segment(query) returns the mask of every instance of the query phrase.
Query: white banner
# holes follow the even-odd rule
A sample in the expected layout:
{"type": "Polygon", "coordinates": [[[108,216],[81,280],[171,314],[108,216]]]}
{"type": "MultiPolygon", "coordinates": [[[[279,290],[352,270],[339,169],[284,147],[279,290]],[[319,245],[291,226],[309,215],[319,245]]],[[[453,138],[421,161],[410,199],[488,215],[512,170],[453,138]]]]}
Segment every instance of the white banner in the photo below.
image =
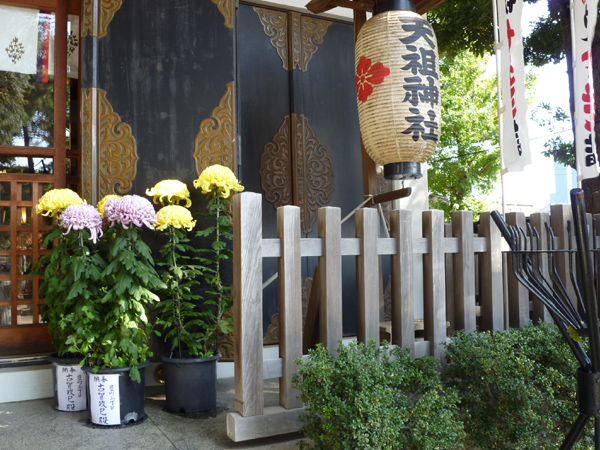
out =
{"type": "Polygon", "coordinates": [[[499,0],[498,6],[501,58],[501,80],[502,102],[504,109],[503,115],[502,158],[502,169],[504,173],[511,172],[523,171],[525,166],[531,164],[531,157],[529,149],[529,141],[527,121],[527,105],[525,93],[525,84],[523,50],[521,23],[523,0],[499,0]]]}
{"type": "Polygon", "coordinates": [[[573,17],[572,22],[575,101],[575,136],[576,164],[578,176],[578,181],[588,178],[594,178],[599,175],[598,160],[596,151],[594,127],[595,119],[595,101],[592,71],[592,55],[591,46],[594,36],[597,17],[598,0],[574,0],[573,17]]]}
{"type": "Polygon", "coordinates": [[[37,69],[38,35],[38,11],[33,9],[12,7],[0,5],[0,70],[4,71],[28,74],[35,74],[37,69]]]}

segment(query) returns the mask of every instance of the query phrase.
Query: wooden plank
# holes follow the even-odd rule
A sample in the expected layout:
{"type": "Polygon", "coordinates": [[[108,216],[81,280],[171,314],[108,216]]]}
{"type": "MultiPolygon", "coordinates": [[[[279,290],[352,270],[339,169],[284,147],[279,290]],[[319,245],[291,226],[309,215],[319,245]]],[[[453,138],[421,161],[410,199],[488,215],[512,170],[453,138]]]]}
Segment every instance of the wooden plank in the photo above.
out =
{"type": "MultiPolygon", "coordinates": [[[[530,223],[532,227],[536,229],[539,235],[539,239],[532,239],[533,248],[537,250],[547,250],[548,246],[547,237],[548,235],[545,224],[550,224],[550,217],[548,213],[533,213],[530,217],[530,223]]],[[[536,323],[540,320],[548,322],[552,322],[553,320],[547,309],[539,299],[539,298],[532,293],[530,293],[530,298],[532,302],[532,306],[531,317],[533,322],[536,323]]],[[[534,264],[540,266],[541,272],[546,279],[549,280],[549,274],[548,259],[545,254],[541,256],[533,256],[534,264]]]]}
{"type": "Polygon", "coordinates": [[[452,256],[454,271],[455,320],[457,329],[463,329],[470,332],[476,330],[475,297],[475,260],[473,226],[473,213],[469,211],[458,211],[452,213],[452,218],[453,234],[458,240],[459,252],[452,256]]]}
{"type": "Polygon", "coordinates": [[[262,415],[264,406],[263,383],[263,359],[262,268],[261,246],[262,242],[262,195],[254,193],[246,192],[233,196],[233,249],[234,281],[233,285],[234,299],[233,311],[235,328],[234,339],[235,409],[243,416],[262,415]]]}
{"type": "Polygon", "coordinates": [[[379,222],[377,209],[364,208],[356,211],[355,224],[356,235],[360,240],[360,254],[356,259],[357,293],[357,340],[366,344],[369,340],[375,340],[379,346],[379,260],[377,252],[377,245],[379,222]]]}
{"type": "MultiPolygon", "coordinates": [[[[66,120],[67,90],[67,33],[64,31],[61,33],[55,33],[55,38],[54,46],[55,50],[54,61],[54,108],[55,112],[54,121],[54,146],[55,150],[54,163],[54,188],[66,188],[66,136],[65,131],[67,127],[66,120]]],[[[57,30],[63,30],[67,30],[68,14],[67,7],[69,2],[63,1],[57,1],[55,13],[55,26],[57,30]]]]}
{"type": "MultiPolygon", "coordinates": [[[[513,328],[521,328],[530,322],[529,303],[529,292],[516,278],[513,271],[513,259],[511,254],[507,254],[507,286],[509,314],[509,326],[513,328]]],[[[510,212],[506,214],[506,221],[508,225],[515,226],[523,230],[527,235],[526,221],[525,214],[521,212],[510,212]]]]}
{"type": "Polygon", "coordinates": [[[283,367],[284,365],[284,361],[281,357],[276,359],[263,360],[263,380],[268,379],[273,379],[282,377],[284,375],[284,371],[283,367]]]}
{"type": "MultiPolygon", "coordinates": [[[[568,239],[567,222],[571,222],[572,247],[576,249],[576,244],[574,236],[573,219],[571,206],[566,204],[560,204],[558,205],[551,205],[550,210],[550,221],[551,227],[557,240],[557,248],[564,249],[568,249],[568,239]]],[[[570,278],[570,273],[569,262],[567,253],[560,253],[556,255],[556,267],[558,275],[566,288],[569,296],[572,300],[576,299],[575,291],[570,278]]],[[[576,272],[577,263],[575,258],[573,258],[573,268],[576,272]]]]}
{"type": "Polygon", "coordinates": [[[341,239],[341,213],[339,208],[326,207],[318,209],[318,235],[322,240],[323,254],[319,259],[320,278],[319,289],[319,318],[320,340],[330,350],[332,354],[336,354],[339,346],[338,342],[342,339],[343,334],[342,323],[342,294],[341,290],[342,282],[341,239]]]}
{"type": "MultiPolygon", "coordinates": [[[[449,324],[447,328],[447,335],[453,334],[456,329],[455,310],[455,292],[454,294],[455,286],[455,272],[453,262],[453,255],[445,251],[445,272],[446,294],[446,319],[449,324]]],[[[444,226],[444,231],[445,243],[452,235],[452,224],[447,222],[444,226]]]]}
{"type": "Polygon", "coordinates": [[[279,380],[279,388],[280,404],[287,409],[302,407],[302,402],[297,398],[300,392],[292,387],[292,377],[298,372],[298,366],[294,364],[295,360],[302,356],[302,339],[298,338],[302,335],[302,292],[300,230],[300,208],[295,206],[284,206],[277,209],[277,233],[281,241],[281,256],[278,262],[279,284],[278,297],[279,305],[279,354],[283,361],[283,375],[279,380]]]}
{"type": "Polygon", "coordinates": [[[424,309],[425,333],[425,339],[431,341],[431,355],[437,358],[443,358],[445,351],[442,343],[446,341],[446,290],[444,274],[444,254],[443,250],[444,218],[443,211],[437,210],[423,211],[423,236],[429,240],[429,251],[423,257],[424,309]]]}
{"type": "Polygon", "coordinates": [[[501,246],[501,235],[499,230],[491,218],[490,212],[480,214],[480,224],[478,233],[480,237],[485,237],[487,241],[487,252],[479,254],[480,285],[481,303],[481,324],[480,331],[499,330],[505,330],[503,286],[503,274],[501,246]]]}
{"type": "Polygon", "coordinates": [[[414,296],[413,253],[412,221],[412,210],[393,210],[390,215],[390,232],[396,242],[396,253],[391,257],[392,291],[392,343],[401,347],[410,349],[411,356],[415,356],[414,296]]]}
{"type": "Polygon", "coordinates": [[[302,425],[299,421],[299,417],[303,413],[304,408],[293,409],[287,410],[280,406],[270,406],[265,408],[264,415],[248,417],[244,417],[237,413],[227,413],[227,436],[235,442],[239,442],[292,433],[299,431],[302,425]]]}
{"type": "Polygon", "coordinates": [[[376,195],[370,198],[369,202],[367,202],[363,207],[367,208],[383,203],[399,199],[408,197],[412,192],[412,188],[408,187],[376,195]]]}

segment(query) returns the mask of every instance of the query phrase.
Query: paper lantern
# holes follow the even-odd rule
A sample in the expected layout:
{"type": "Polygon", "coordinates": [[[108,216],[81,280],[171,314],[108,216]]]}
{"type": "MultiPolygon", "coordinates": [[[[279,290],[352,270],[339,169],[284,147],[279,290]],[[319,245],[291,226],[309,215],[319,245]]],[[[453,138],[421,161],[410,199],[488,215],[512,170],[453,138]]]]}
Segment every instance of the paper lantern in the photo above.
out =
{"type": "Polygon", "coordinates": [[[414,6],[410,0],[390,0],[377,5],[372,18],[365,23],[358,36],[355,48],[357,99],[361,134],[366,151],[375,162],[384,166],[384,174],[386,179],[414,179],[422,177],[421,164],[427,161],[437,147],[441,125],[439,66],[436,37],[430,25],[422,16],[416,14],[414,6]]]}

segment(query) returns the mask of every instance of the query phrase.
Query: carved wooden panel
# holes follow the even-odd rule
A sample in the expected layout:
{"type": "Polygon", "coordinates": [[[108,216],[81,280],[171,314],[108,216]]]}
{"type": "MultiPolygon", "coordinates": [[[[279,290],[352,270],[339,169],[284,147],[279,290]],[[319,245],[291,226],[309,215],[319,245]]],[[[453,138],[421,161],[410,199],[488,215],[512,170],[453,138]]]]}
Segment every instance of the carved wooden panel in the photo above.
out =
{"type": "Polygon", "coordinates": [[[92,36],[101,37],[106,36],[108,26],[116,11],[121,8],[122,0],[83,0],[83,9],[82,13],[83,17],[81,32],[81,36],[91,35],[92,36]]]}
{"type": "Polygon", "coordinates": [[[137,172],[137,145],[130,126],[122,122],[120,117],[113,109],[106,97],[106,92],[100,89],[81,89],[81,103],[82,163],[82,175],[83,197],[89,202],[93,204],[106,195],[116,193],[122,195],[127,194],[132,188],[132,184],[137,172]],[[97,148],[97,154],[94,154],[94,148],[97,148]]]}
{"type": "MultiPolygon", "coordinates": [[[[301,16],[301,47],[298,60],[296,57],[296,52],[294,52],[294,62],[292,68],[293,69],[297,68],[303,72],[307,72],[309,62],[318,49],[318,46],[323,43],[324,38],[328,28],[332,22],[304,16],[301,16]]],[[[297,13],[292,13],[292,15],[300,15],[297,13]]],[[[294,28],[294,33],[297,33],[296,28],[294,28]]],[[[296,37],[294,37],[294,42],[296,42],[296,37]]]]}
{"type": "Polygon", "coordinates": [[[288,44],[287,17],[287,13],[263,8],[254,7],[253,9],[257,14],[262,25],[265,33],[269,38],[272,45],[282,61],[282,66],[285,70],[289,70],[288,53],[288,44]]]}
{"type": "Polygon", "coordinates": [[[138,158],[136,144],[131,128],[128,124],[121,122],[120,116],[113,111],[112,107],[106,98],[106,92],[98,89],[99,127],[98,168],[99,198],[115,193],[125,195],[131,190],[133,181],[136,175],[138,158]]]}
{"type": "Polygon", "coordinates": [[[333,187],[333,164],[326,149],[315,135],[309,124],[308,118],[303,115],[293,114],[286,116],[282,125],[272,141],[266,144],[261,158],[261,167],[259,172],[261,177],[261,185],[264,191],[266,199],[277,207],[290,204],[295,204],[301,208],[301,220],[304,233],[310,233],[317,216],[317,210],[329,202],[333,187]]]}
{"type": "Polygon", "coordinates": [[[262,8],[254,7],[265,33],[282,61],[282,66],[286,71],[297,69],[303,72],[307,72],[309,62],[318,49],[319,45],[323,43],[324,37],[331,22],[304,16],[296,12],[289,13],[262,8]],[[291,49],[291,62],[290,59],[290,47],[291,49]],[[291,38],[291,46],[289,40],[291,38]]]}
{"type": "Polygon", "coordinates": [[[264,345],[273,345],[279,343],[279,313],[275,313],[271,318],[271,322],[267,329],[263,342],[264,345]]]}
{"type": "Polygon", "coordinates": [[[225,21],[225,26],[229,28],[233,29],[234,5],[234,0],[212,0],[212,2],[216,4],[219,10],[224,17],[225,21]]]}
{"type": "Polygon", "coordinates": [[[310,126],[307,118],[303,115],[292,114],[292,145],[296,156],[295,160],[296,170],[295,190],[297,195],[297,204],[301,210],[301,219],[303,230],[306,234],[310,233],[317,216],[317,210],[328,203],[333,189],[333,182],[334,174],[332,161],[329,156],[328,151],[321,143],[310,126]]]}
{"type": "Polygon", "coordinates": [[[291,128],[291,119],[289,115],[285,117],[285,119],[278,132],[274,137],[272,142],[266,143],[261,159],[261,164],[259,172],[261,177],[261,185],[265,194],[265,198],[277,208],[281,206],[293,204],[292,187],[292,156],[290,152],[291,140],[290,136],[291,128]]]}
{"type": "Polygon", "coordinates": [[[215,164],[220,164],[234,170],[234,153],[235,147],[234,124],[234,83],[231,82],[226,85],[226,91],[220,101],[218,106],[212,111],[211,118],[208,118],[201,122],[198,133],[195,139],[195,147],[193,156],[195,161],[195,170],[198,177],[206,167],[215,164]]]}

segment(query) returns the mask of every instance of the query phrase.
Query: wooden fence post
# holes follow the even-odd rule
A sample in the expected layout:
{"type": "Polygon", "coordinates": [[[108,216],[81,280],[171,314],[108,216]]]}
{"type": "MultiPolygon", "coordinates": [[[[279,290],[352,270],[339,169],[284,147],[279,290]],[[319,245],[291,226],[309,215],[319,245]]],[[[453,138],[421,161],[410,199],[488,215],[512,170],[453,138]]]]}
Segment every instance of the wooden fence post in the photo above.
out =
{"type": "Polygon", "coordinates": [[[425,338],[431,343],[431,356],[438,358],[444,357],[445,350],[442,344],[446,342],[446,315],[445,274],[444,265],[445,261],[444,250],[444,216],[442,211],[438,210],[423,211],[423,237],[428,238],[428,253],[423,255],[424,313],[425,338]]]}
{"type": "MultiPolygon", "coordinates": [[[[516,278],[513,271],[513,262],[512,253],[507,254],[507,273],[509,317],[509,326],[515,328],[520,328],[530,322],[529,304],[529,292],[516,278]]],[[[525,214],[521,212],[510,212],[506,214],[506,221],[508,225],[516,226],[520,229],[524,230],[526,237],[527,233],[525,214]]]]}
{"type": "Polygon", "coordinates": [[[319,258],[320,281],[319,286],[320,291],[319,302],[319,320],[320,338],[324,345],[335,355],[339,346],[338,342],[343,338],[342,317],[342,291],[341,228],[341,213],[339,208],[326,207],[318,209],[318,235],[322,240],[322,254],[319,258]]]}
{"type": "Polygon", "coordinates": [[[360,244],[360,255],[356,257],[357,291],[357,340],[366,344],[369,340],[374,340],[379,346],[379,291],[380,283],[378,248],[378,210],[371,208],[363,208],[356,211],[355,222],[356,237],[361,239],[360,244]]]}
{"type": "Polygon", "coordinates": [[[503,287],[503,269],[501,247],[501,235],[499,230],[493,221],[489,212],[480,214],[479,236],[486,238],[487,244],[487,251],[479,254],[481,303],[481,331],[496,330],[505,330],[503,287]]]}
{"type": "Polygon", "coordinates": [[[300,208],[295,206],[284,206],[277,209],[277,234],[281,241],[281,256],[278,261],[279,339],[279,354],[283,361],[283,375],[279,378],[280,404],[288,409],[302,407],[302,402],[298,399],[299,391],[292,388],[292,377],[298,370],[293,361],[302,356],[302,298],[301,257],[300,208]]]}
{"type": "MultiPolygon", "coordinates": [[[[577,248],[574,235],[574,227],[571,206],[566,204],[557,204],[550,207],[550,223],[555,236],[558,238],[558,245],[557,249],[568,249],[568,237],[567,222],[571,223],[571,240],[573,248],[577,248]]],[[[577,299],[573,285],[570,278],[570,271],[568,253],[560,253],[556,255],[556,266],[557,272],[565,287],[570,298],[575,304],[577,299]]],[[[573,258],[573,267],[576,271],[576,258],[573,258]]]]}
{"type": "MultiPolygon", "coordinates": [[[[536,229],[540,239],[532,239],[532,245],[535,250],[548,250],[547,238],[548,234],[545,225],[550,223],[550,217],[548,213],[533,213],[530,217],[530,223],[532,228],[536,229]]],[[[542,320],[548,322],[552,322],[553,320],[547,309],[538,297],[531,293],[530,296],[532,300],[532,310],[531,317],[534,324],[542,320]]],[[[533,258],[535,264],[540,266],[542,275],[549,281],[549,271],[547,254],[541,254],[541,256],[533,258]]]]}
{"type": "Polygon", "coordinates": [[[234,340],[235,410],[245,417],[249,416],[262,415],[264,407],[263,380],[262,269],[262,195],[248,192],[233,196],[233,250],[234,280],[233,286],[234,298],[233,314],[235,331],[234,340]]]}
{"type": "Polygon", "coordinates": [[[463,329],[469,332],[476,330],[475,277],[475,260],[474,243],[473,220],[473,213],[469,211],[457,211],[452,213],[452,226],[453,236],[458,238],[459,242],[459,252],[452,255],[454,274],[454,311],[455,329],[463,329]]]}
{"type": "Polygon", "coordinates": [[[392,344],[397,345],[410,350],[411,357],[415,357],[414,290],[413,259],[412,211],[403,209],[391,211],[390,220],[390,228],[391,236],[396,239],[396,253],[391,256],[392,302],[392,344]]]}

